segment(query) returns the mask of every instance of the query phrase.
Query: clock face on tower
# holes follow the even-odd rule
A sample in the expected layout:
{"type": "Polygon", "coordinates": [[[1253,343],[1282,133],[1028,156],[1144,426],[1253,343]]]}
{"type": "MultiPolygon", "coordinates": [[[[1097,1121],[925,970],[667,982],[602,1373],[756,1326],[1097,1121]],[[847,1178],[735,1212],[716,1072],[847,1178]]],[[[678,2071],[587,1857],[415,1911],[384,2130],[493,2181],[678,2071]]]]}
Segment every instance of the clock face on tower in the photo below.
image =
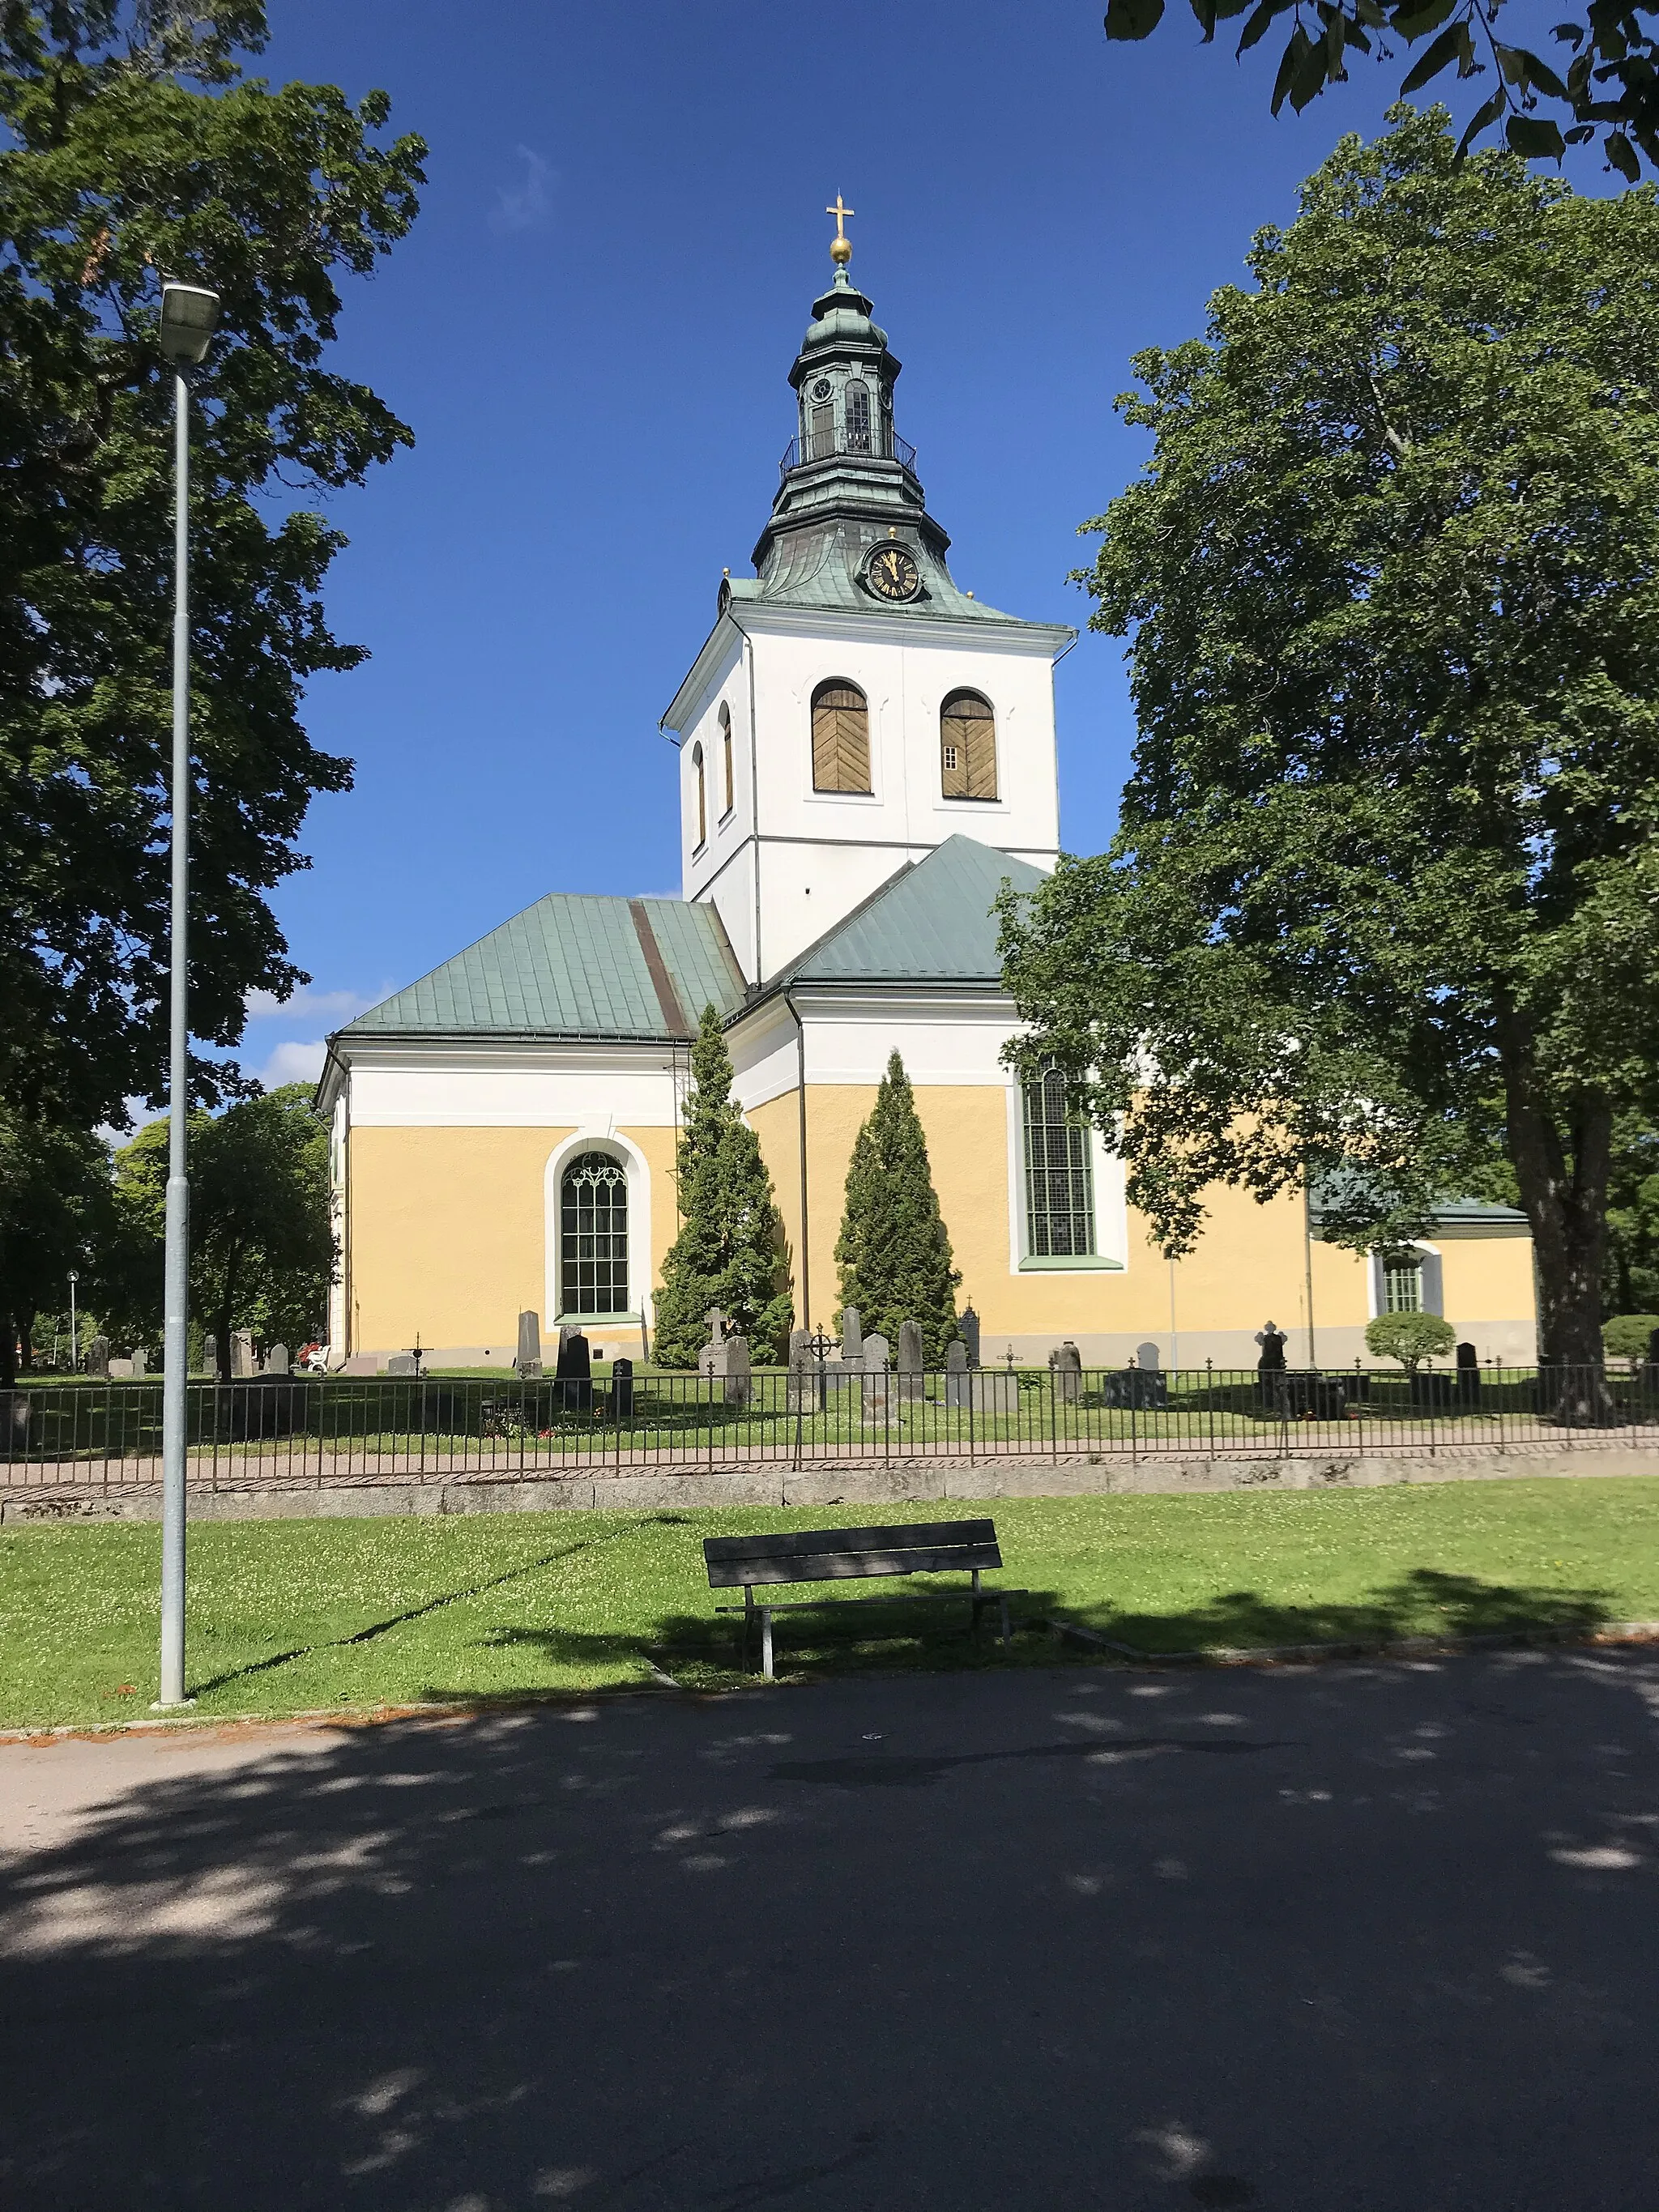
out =
{"type": "Polygon", "coordinates": [[[907,601],[916,596],[921,585],[917,563],[907,547],[890,541],[879,544],[866,562],[864,578],[866,586],[878,596],[891,602],[907,601]]]}

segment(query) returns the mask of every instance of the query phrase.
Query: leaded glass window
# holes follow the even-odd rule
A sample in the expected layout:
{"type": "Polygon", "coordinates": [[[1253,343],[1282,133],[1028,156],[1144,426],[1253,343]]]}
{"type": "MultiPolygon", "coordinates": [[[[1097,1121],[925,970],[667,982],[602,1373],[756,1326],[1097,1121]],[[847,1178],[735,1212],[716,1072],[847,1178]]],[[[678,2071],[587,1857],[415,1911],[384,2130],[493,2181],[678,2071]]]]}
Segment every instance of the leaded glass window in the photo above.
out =
{"type": "Polygon", "coordinates": [[[854,381],[847,386],[845,397],[847,431],[847,451],[855,454],[867,454],[871,449],[869,397],[867,386],[854,381]]]}
{"type": "Polygon", "coordinates": [[[1390,1255],[1385,1261],[1383,1267],[1384,1311],[1388,1313],[1423,1311],[1421,1261],[1408,1255],[1390,1255]]]}
{"type": "Polygon", "coordinates": [[[1039,1079],[1027,1084],[1024,1090],[1025,1191],[1028,1255],[1034,1258],[1094,1255],[1096,1248],[1090,1129],[1070,1104],[1064,1077],[1051,1065],[1039,1079]]]}
{"type": "Polygon", "coordinates": [[[625,1168],[610,1154],[590,1151],[575,1157],[564,1170],[561,1188],[560,1298],[562,1313],[587,1316],[624,1313],[629,1310],[627,1176],[625,1168]]]}

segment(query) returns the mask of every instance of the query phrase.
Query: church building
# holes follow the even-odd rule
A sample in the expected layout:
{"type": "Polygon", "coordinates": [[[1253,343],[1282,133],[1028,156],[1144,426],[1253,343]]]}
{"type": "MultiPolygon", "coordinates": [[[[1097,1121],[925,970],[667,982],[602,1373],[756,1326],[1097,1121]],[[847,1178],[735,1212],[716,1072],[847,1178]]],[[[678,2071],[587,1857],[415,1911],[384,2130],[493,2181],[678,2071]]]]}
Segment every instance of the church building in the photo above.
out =
{"type": "Polygon", "coordinates": [[[1265,1320],[1287,1331],[1292,1363],[1351,1364],[1372,1314],[1406,1306],[1442,1311],[1485,1357],[1529,1362],[1535,1352],[1531,1250],[1523,1216],[1466,1200],[1447,1207],[1416,1254],[1366,1260],[1321,1241],[1317,1204],[1298,1194],[1267,1204],[1220,1188],[1198,1250],[1171,1264],[1126,1205],[1122,1168],[1099,1136],[1067,1120],[1059,1080],[1020,1086],[999,1056],[1018,1026],[1000,977],[992,903],[1005,881],[1027,890],[1055,863],[1060,835],[1053,671],[1077,633],[998,611],[957,586],[893,404],[900,365],[851,275],[839,213],[833,268],[790,372],[797,421],[750,577],[721,581],[714,626],[662,719],[678,753],[683,898],[550,894],[331,1036],[319,1100],[331,1118],[341,1265],[331,1314],[331,1360],[371,1365],[419,1343],[436,1364],[508,1364],[521,1309],[582,1326],[605,1352],[649,1355],[654,1285],[678,1227],[674,1164],[692,1034],[706,1005],[723,1018],[742,1109],[757,1134],[785,1226],[797,1324],[835,1330],[839,1306],[835,1255],[850,1151],[895,1048],[910,1076],[963,1289],[981,1318],[983,1357],[1037,1364],[1069,1337],[1089,1365],[1121,1363],[1149,1341],[1166,1365],[1254,1366],[1265,1320]]]}

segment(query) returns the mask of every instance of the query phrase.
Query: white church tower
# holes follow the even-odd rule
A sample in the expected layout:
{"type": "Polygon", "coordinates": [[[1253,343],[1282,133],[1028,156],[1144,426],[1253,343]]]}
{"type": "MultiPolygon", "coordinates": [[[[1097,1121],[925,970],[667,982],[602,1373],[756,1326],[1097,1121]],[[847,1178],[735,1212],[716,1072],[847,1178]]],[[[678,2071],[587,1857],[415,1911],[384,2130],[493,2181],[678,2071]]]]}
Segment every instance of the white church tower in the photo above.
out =
{"type": "Polygon", "coordinates": [[[683,888],[686,899],[715,905],[747,983],[764,985],[907,865],[958,834],[1047,869],[1057,855],[1058,800],[1052,667],[1076,632],[1004,615],[957,588],[945,562],[950,539],[927,512],[913,449],[896,430],[892,392],[901,366],[847,270],[852,251],[838,198],[834,283],[818,299],[789,380],[799,402],[797,431],[784,455],[772,515],[753,553],[756,578],[722,582],[714,627],[662,721],[681,747],[683,888]]]}

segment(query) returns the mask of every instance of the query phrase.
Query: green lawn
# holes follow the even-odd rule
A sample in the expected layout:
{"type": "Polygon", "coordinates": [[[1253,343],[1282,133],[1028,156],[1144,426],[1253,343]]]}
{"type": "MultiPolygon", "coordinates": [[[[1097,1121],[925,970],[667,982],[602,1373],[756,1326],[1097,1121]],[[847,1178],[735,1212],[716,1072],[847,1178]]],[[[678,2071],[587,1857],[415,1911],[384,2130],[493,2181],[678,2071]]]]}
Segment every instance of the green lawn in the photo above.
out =
{"type": "MultiPolygon", "coordinates": [[[[1366,1492],[1031,1499],[937,1507],[480,1516],[204,1524],[191,1532],[189,1675],[200,1717],[592,1690],[650,1680],[647,1646],[679,1681],[712,1686],[738,1680],[726,1632],[714,1630],[699,1543],[704,1534],[990,1512],[996,1517],[1011,1584],[1032,1592],[1028,1613],[1060,1613],[1134,1645],[1162,1650],[1659,1618],[1659,1482],[1635,1478],[1457,1483],[1366,1492]]],[[[151,1523],[0,1528],[0,1726],[143,1717],[155,1687],[160,1530],[151,1523]]],[[[813,1616],[780,1630],[779,1674],[1011,1664],[992,1640],[971,1645],[955,1607],[897,1606],[837,1619],[813,1616]]],[[[1042,1633],[1018,1638],[1011,1663],[1051,1662],[1056,1648],[1042,1633]]]]}

